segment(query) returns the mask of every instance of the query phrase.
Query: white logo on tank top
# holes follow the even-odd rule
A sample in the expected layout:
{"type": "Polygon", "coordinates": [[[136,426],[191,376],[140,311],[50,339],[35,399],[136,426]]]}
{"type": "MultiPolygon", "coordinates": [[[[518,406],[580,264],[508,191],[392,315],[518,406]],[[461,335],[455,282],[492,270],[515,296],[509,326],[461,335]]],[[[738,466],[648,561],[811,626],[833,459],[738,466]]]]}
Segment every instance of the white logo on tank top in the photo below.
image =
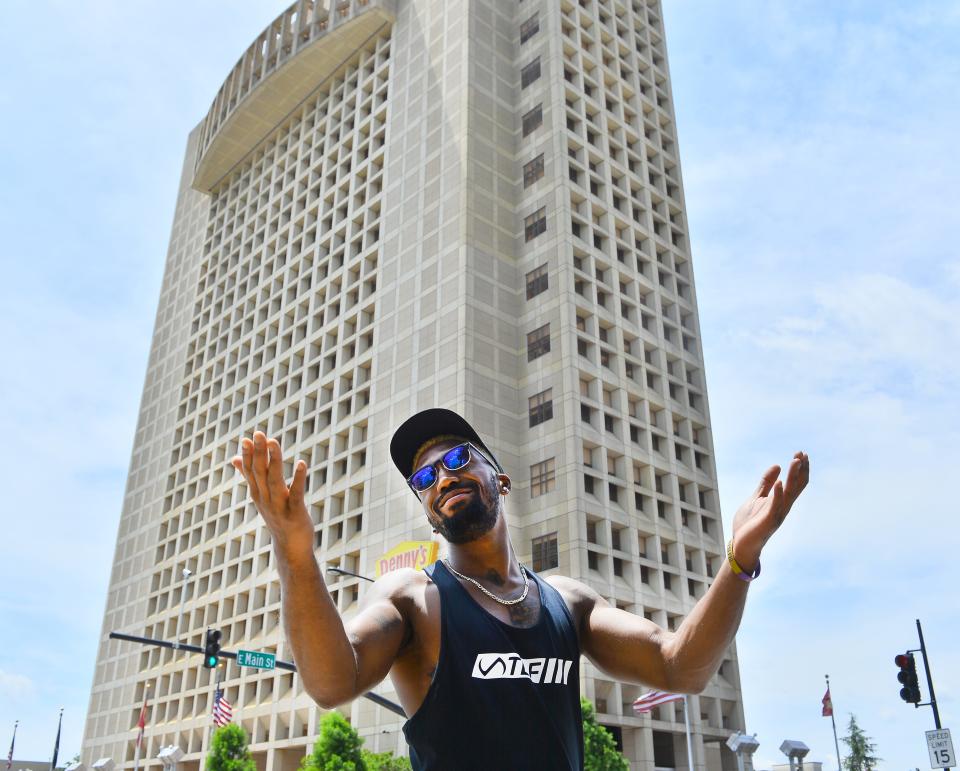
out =
{"type": "Polygon", "coordinates": [[[479,679],[528,679],[535,683],[567,684],[569,672],[573,662],[565,659],[549,657],[531,658],[525,659],[511,653],[479,653],[476,658],[471,677],[479,679]]]}

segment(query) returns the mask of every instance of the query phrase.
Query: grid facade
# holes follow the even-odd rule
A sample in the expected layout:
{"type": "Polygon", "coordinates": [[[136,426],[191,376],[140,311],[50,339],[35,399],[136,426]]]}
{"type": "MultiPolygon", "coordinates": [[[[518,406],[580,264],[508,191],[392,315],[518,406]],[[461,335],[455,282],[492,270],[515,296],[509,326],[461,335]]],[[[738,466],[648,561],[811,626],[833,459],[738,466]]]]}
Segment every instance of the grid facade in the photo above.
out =
{"type": "MultiPolygon", "coordinates": [[[[387,446],[392,429],[417,408],[449,405],[483,428],[515,483],[507,504],[512,537],[523,561],[585,581],[618,606],[673,629],[709,585],[724,556],[700,339],[661,16],[657,0],[354,2],[296,3],[261,35],[231,74],[188,146],[126,491],[83,745],[84,763],[106,756],[132,769],[134,727],[147,689],[152,707],[142,762],[159,770],[158,749],[172,743],[183,747],[185,771],[200,769],[209,741],[214,680],[193,656],[106,640],[110,630],[201,644],[207,626],[224,630],[224,648],[265,650],[290,659],[280,620],[280,591],[268,535],[228,462],[241,437],[259,428],[281,440],[288,458],[308,461],[308,496],[321,566],[371,574],[375,559],[400,540],[430,538],[430,528],[388,460],[387,446]],[[307,96],[293,112],[264,101],[264,90],[309,56],[316,58],[315,82],[297,81],[307,96]],[[221,146],[251,110],[261,122],[272,108],[277,121],[221,173],[221,146]],[[324,48],[351,53],[324,70],[324,48]]],[[[320,713],[292,674],[230,667],[222,683],[262,771],[292,771],[315,738],[320,713]]],[[[671,704],[637,718],[629,706],[644,689],[612,681],[586,664],[582,686],[636,768],[686,767],[682,715],[671,704]]],[[[734,768],[735,760],[720,744],[744,723],[733,647],[705,693],[691,699],[698,768],[734,768]]],[[[372,750],[405,751],[396,716],[360,699],[345,708],[372,750]]],[[[340,612],[349,617],[366,589],[357,578],[327,576],[340,612]]],[[[377,691],[396,701],[388,681],[377,691]]]]}

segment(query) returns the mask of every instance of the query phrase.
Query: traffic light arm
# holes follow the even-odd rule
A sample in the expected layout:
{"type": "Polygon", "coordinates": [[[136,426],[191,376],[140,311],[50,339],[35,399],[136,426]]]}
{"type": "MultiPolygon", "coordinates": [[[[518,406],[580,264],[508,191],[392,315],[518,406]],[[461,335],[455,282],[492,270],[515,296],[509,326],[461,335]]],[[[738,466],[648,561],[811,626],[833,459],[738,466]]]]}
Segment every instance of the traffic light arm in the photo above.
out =
{"type": "MultiPolygon", "coordinates": [[[[204,654],[204,647],[131,635],[117,632],[111,632],[108,638],[173,649],[204,654]]],[[[367,699],[396,714],[406,718],[406,714],[399,705],[377,694],[371,692],[362,695],[367,699]]],[[[297,672],[296,664],[276,659],[275,668],[297,672]]],[[[218,656],[223,658],[236,659],[238,654],[220,649],[218,656]]]]}

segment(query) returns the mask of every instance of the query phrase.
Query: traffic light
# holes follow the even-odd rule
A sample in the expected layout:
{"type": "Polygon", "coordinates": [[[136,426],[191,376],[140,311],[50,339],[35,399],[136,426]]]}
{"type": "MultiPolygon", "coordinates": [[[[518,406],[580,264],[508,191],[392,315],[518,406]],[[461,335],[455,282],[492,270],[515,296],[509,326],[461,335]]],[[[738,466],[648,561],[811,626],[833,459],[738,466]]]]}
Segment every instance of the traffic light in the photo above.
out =
{"type": "Polygon", "coordinates": [[[921,699],[915,660],[912,653],[899,654],[895,658],[895,663],[900,669],[897,678],[902,685],[900,692],[900,696],[905,702],[909,703],[918,704],[921,699]]]}
{"type": "Polygon", "coordinates": [[[221,643],[222,631],[213,629],[207,629],[204,647],[204,667],[212,669],[217,667],[221,643]]]}

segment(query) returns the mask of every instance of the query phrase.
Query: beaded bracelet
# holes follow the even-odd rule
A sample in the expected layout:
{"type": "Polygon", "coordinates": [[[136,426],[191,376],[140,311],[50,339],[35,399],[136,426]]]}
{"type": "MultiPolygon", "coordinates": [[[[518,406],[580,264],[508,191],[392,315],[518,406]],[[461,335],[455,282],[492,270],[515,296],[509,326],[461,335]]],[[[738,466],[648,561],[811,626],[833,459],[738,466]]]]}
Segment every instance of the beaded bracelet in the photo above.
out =
{"type": "Polygon", "coordinates": [[[733,549],[733,538],[727,543],[727,554],[728,562],[732,570],[737,577],[746,582],[750,582],[760,575],[761,567],[759,560],[753,573],[749,573],[742,568],[735,559],[733,549]]]}

